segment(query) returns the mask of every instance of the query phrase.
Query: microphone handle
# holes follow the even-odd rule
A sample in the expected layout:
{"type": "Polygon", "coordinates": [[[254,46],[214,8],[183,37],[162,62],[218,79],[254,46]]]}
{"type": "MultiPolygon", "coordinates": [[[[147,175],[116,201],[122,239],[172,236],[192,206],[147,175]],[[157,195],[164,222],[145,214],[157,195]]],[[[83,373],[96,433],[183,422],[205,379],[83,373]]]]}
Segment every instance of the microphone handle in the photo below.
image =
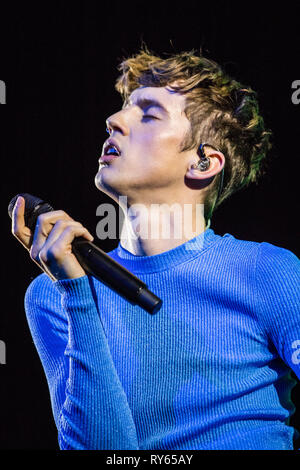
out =
{"type": "MultiPolygon", "coordinates": [[[[102,250],[91,242],[88,241],[82,237],[78,237],[73,241],[72,246],[74,254],[85,271],[99,280],[124,298],[133,305],[138,305],[149,313],[156,313],[160,308],[162,304],[162,300],[149,290],[146,285],[129,271],[110,257],[102,250]]],[[[19,193],[10,202],[8,208],[9,217],[12,217],[13,209],[18,196],[22,196],[25,200],[26,207],[24,217],[25,221],[25,225],[34,231],[38,215],[55,210],[50,205],[41,199],[27,193],[19,193]]]]}
{"type": "Polygon", "coordinates": [[[78,261],[86,272],[92,275],[124,298],[133,305],[138,305],[149,313],[156,313],[160,308],[163,302],[153,293],[147,289],[147,285],[125,268],[118,263],[97,246],[82,237],[77,237],[72,244],[72,249],[78,261]]]}

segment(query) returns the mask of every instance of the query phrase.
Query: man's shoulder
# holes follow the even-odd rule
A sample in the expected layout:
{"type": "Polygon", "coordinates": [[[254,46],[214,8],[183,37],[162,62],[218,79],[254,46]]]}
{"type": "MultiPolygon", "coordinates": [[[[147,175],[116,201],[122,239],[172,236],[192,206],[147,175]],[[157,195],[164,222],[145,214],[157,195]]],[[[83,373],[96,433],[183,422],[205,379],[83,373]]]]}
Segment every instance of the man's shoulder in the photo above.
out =
{"type": "Polygon", "coordinates": [[[243,239],[237,237],[229,233],[225,233],[222,238],[223,242],[223,247],[227,250],[233,250],[236,254],[241,253],[251,253],[257,250],[257,254],[264,257],[274,258],[278,260],[283,259],[287,259],[300,260],[293,252],[286,248],[264,241],[255,241],[243,239]]]}
{"type": "Polygon", "coordinates": [[[252,266],[261,273],[276,270],[281,270],[282,273],[292,270],[300,271],[300,260],[291,250],[265,241],[255,241],[242,239],[226,232],[220,239],[221,243],[220,242],[215,246],[219,250],[223,260],[226,259],[232,263],[245,263],[252,266]]]}
{"type": "Polygon", "coordinates": [[[258,253],[260,248],[260,242],[243,239],[236,236],[230,233],[226,233],[223,235],[217,235],[216,241],[214,245],[211,246],[215,249],[213,251],[219,252],[220,256],[223,260],[227,259],[233,263],[248,262],[255,262],[258,253]]]}
{"type": "Polygon", "coordinates": [[[286,248],[278,246],[268,242],[260,243],[258,256],[257,263],[257,270],[263,273],[270,272],[275,275],[276,273],[282,278],[291,274],[298,276],[300,275],[300,261],[296,254],[290,250],[286,248]]]}

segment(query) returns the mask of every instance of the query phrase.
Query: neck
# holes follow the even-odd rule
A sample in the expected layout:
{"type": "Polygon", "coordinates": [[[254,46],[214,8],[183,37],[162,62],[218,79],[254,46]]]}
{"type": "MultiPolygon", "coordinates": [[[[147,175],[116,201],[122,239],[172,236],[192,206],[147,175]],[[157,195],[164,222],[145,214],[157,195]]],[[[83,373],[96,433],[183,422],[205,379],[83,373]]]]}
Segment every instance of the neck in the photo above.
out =
{"type": "Polygon", "coordinates": [[[204,214],[203,215],[204,204],[182,204],[176,203],[171,206],[164,204],[153,204],[149,205],[135,204],[125,211],[123,208],[125,218],[121,233],[120,243],[124,249],[137,256],[150,256],[162,253],[170,250],[190,240],[204,232],[206,228],[204,214]]]}

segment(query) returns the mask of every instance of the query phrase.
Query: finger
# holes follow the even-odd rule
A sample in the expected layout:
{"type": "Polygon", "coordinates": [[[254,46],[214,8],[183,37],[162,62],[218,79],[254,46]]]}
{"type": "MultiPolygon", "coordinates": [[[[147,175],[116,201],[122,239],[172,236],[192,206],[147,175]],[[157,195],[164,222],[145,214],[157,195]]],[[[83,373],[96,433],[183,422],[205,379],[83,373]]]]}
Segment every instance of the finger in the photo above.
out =
{"type": "MultiPolygon", "coordinates": [[[[85,231],[89,233],[83,226],[81,223],[74,221],[60,220],[56,222],[56,223],[52,229],[44,245],[44,247],[48,248],[52,246],[61,235],[62,233],[68,229],[76,228],[81,229],[85,229],[85,231]]],[[[91,233],[89,237],[92,237],[91,233]]]]}
{"type": "Polygon", "coordinates": [[[16,233],[24,227],[25,227],[24,216],[24,198],[20,196],[17,199],[13,209],[12,216],[12,222],[13,232],[16,233]]]}
{"type": "Polygon", "coordinates": [[[39,258],[42,263],[48,263],[49,261],[58,263],[62,263],[66,257],[72,253],[72,243],[76,237],[85,237],[88,241],[92,241],[94,238],[87,229],[79,223],[75,222],[73,223],[69,223],[61,232],[61,226],[55,231],[54,235],[50,238],[51,233],[39,254],[39,258]]]}
{"type": "Polygon", "coordinates": [[[94,238],[87,229],[80,224],[76,224],[68,225],[64,230],[58,237],[55,242],[57,248],[61,249],[63,251],[65,250],[66,253],[72,251],[71,245],[75,238],[79,237],[83,237],[87,239],[88,241],[92,241],[94,238]]]}
{"type": "Polygon", "coordinates": [[[37,221],[33,236],[32,244],[30,252],[32,258],[37,259],[39,251],[40,251],[47,239],[54,226],[58,220],[73,221],[73,220],[66,212],[59,210],[57,211],[53,211],[42,214],[37,218],[37,221]]]}
{"type": "Polygon", "coordinates": [[[12,234],[22,243],[25,248],[29,249],[32,234],[31,230],[27,227],[25,225],[24,212],[25,214],[25,201],[23,197],[19,196],[14,206],[12,214],[12,234]]]}

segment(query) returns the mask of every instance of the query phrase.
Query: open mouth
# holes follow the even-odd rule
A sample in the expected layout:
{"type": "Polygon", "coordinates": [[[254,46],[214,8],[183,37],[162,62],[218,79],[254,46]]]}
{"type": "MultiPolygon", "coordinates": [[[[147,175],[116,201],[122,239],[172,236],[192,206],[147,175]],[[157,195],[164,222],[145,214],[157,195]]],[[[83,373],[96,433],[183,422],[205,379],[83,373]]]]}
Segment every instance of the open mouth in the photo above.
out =
{"type": "Polygon", "coordinates": [[[112,160],[121,156],[121,152],[119,148],[116,144],[110,142],[106,144],[103,150],[103,152],[99,161],[102,162],[108,162],[112,160]]]}
{"type": "Polygon", "coordinates": [[[109,155],[120,156],[121,153],[119,149],[116,145],[112,144],[108,144],[105,148],[104,155],[109,155]]]}

